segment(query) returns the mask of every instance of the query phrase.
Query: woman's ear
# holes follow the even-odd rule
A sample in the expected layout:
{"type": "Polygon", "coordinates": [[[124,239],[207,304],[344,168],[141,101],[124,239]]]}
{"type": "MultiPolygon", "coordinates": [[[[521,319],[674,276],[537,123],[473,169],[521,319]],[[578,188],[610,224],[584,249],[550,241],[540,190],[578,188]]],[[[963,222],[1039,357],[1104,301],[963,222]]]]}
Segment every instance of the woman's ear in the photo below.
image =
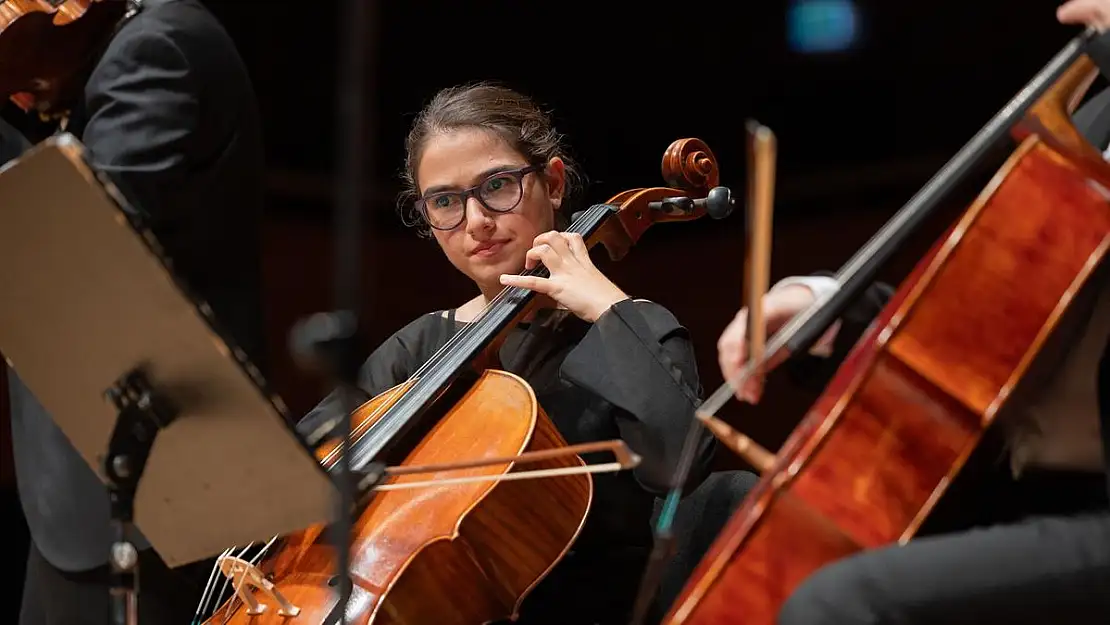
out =
{"type": "Polygon", "coordinates": [[[566,172],[565,165],[561,158],[557,157],[553,157],[548,163],[545,170],[545,179],[547,183],[549,198],[553,207],[556,211],[560,208],[566,192],[566,172]]]}

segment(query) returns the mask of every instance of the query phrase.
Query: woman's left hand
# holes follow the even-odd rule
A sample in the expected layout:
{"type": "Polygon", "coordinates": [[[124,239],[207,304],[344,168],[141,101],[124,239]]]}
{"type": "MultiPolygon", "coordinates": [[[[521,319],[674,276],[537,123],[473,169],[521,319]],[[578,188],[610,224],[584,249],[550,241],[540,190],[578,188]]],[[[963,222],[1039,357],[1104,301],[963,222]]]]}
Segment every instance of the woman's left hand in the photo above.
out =
{"type": "Polygon", "coordinates": [[[524,288],[546,295],[585,321],[593,323],[613,305],[628,298],[624,292],[600,272],[593,264],[583,239],[580,234],[551,231],[537,236],[526,257],[525,268],[532,269],[541,261],[549,271],[551,277],[545,278],[529,276],[502,274],[500,280],[502,285],[524,288]]]}
{"type": "Polygon", "coordinates": [[[1060,5],[1057,10],[1057,18],[1061,23],[1070,24],[1079,24],[1095,27],[1098,31],[1103,32],[1110,26],[1110,0],[1070,0],[1060,5]]]}

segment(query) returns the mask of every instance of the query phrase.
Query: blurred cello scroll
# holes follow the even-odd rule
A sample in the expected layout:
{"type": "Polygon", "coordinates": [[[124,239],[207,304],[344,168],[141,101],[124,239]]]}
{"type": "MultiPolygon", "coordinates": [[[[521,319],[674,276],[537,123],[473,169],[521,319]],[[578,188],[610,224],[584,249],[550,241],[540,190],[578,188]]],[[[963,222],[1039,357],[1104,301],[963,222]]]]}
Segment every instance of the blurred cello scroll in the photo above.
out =
{"type": "MultiPolygon", "coordinates": [[[[1004,409],[1057,326],[1110,249],[1110,204],[1103,189],[1110,188],[1110,166],[1072,123],[1070,115],[1097,72],[1083,49],[1095,32],[1090,29],[1070,42],[838,272],[839,292],[799,314],[770,339],[765,359],[806,352],[873,280],[884,263],[993,147],[1011,135],[1021,142],[990,183],[913,270],[862,338],[712,546],[663,622],[667,625],[773,625],[783,603],[804,579],[824,565],[862,550],[910,541],[978,443],[1004,409]]],[[[729,381],[701,406],[704,422],[730,398],[734,381],[729,381]]]]}

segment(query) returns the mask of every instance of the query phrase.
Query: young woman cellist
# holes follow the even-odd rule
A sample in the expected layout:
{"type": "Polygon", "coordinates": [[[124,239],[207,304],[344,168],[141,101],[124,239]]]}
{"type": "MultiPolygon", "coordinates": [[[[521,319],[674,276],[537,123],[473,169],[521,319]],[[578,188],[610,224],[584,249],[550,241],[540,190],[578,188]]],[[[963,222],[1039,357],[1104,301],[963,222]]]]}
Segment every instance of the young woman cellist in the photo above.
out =
{"type": "MultiPolygon", "coordinates": [[[[513,331],[499,352],[503,367],[524,377],[534,389],[541,405],[570,444],[621,437],[644,460],[635,471],[595,475],[595,495],[586,524],[570,552],[525,600],[520,622],[565,625],[626,622],[651,545],[651,521],[656,495],[666,491],[699,395],[698,373],[688,332],[666,308],[653,302],[632,299],[594,266],[580,236],[557,231],[561,212],[581,178],[547,116],[528,98],[505,88],[481,84],[447,89],[437,94],[417,117],[408,136],[403,208],[411,212],[412,224],[433,237],[453,266],[473,281],[478,294],[456,308],[421,315],[380,345],[363,365],[360,384],[368,399],[406,380],[461,327],[473,321],[505,286],[525,287],[545,296],[550,304],[513,331]],[[543,279],[515,275],[541,261],[551,275],[543,279]]],[[[298,426],[307,433],[336,418],[342,408],[333,393],[305,417],[298,426]]],[[[700,441],[699,466],[704,473],[714,444],[708,434],[700,441]]]]}

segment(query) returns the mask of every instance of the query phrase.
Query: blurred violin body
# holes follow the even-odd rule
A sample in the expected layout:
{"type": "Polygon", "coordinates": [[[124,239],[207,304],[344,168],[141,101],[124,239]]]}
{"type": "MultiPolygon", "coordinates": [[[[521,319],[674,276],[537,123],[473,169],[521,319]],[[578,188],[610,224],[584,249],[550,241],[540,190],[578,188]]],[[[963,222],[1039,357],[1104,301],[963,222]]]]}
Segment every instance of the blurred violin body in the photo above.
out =
{"type": "Polygon", "coordinates": [[[3,0],[0,4],[0,94],[11,99],[25,110],[52,113],[74,87],[73,83],[97,56],[96,52],[106,43],[127,14],[130,4],[125,0],[3,0]]]}
{"type": "MultiPolygon", "coordinates": [[[[506,335],[538,302],[531,291],[509,287],[406,382],[368,401],[352,417],[351,465],[386,454],[399,460],[402,474],[388,478],[358,511],[351,552],[353,586],[347,614],[351,623],[474,625],[513,617],[527,594],[561,560],[577,536],[590,509],[594,485],[578,452],[557,457],[549,452],[569,448],[523,378],[485,365],[498,362],[497,351],[506,335]],[[469,467],[462,471],[435,470],[428,475],[403,474],[405,467],[437,467],[536,452],[545,457],[537,465],[551,477],[460,483],[451,480],[476,476],[502,477],[531,467],[515,462],[469,467]],[[403,439],[413,443],[389,447],[389,442],[403,439]],[[405,488],[413,482],[429,482],[421,488],[405,488]]],[[[222,558],[219,565],[238,593],[216,610],[207,623],[292,625],[324,623],[337,603],[335,551],[317,526],[285,538],[278,551],[257,569],[242,559],[222,558]]],[[[577,214],[568,231],[581,233],[587,245],[604,244],[614,260],[620,259],[653,223],[693,220],[707,214],[720,218],[732,210],[729,190],[717,186],[717,165],[709,148],[694,138],[674,142],[662,161],[664,178],[677,188],[659,187],[629,190],[577,214]]],[[[320,462],[329,469],[336,460],[333,442],[321,451],[320,462]]],[[[548,276],[542,264],[526,274],[548,276]]]]}
{"type": "Polygon", "coordinates": [[[1079,291],[1105,259],[1110,243],[1110,166],[1073,125],[1070,114],[1097,74],[1089,58],[1080,55],[1081,37],[1067,47],[906,206],[838,276],[842,285],[894,235],[909,232],[916,216],[909,210],[927,192],[939,197],[972,161],[985,153],[988,136],[1004,139],[1008,132],[1021,142],[976,200],[918,264],[844,362],[825,391],[762,473],[762,478],[716,540],[665,619],[667,625],[774,625],[782,605],[805,578],[825,565],[860,551],[910,541],[993,422],[1000,417],[1079,291]]]}

